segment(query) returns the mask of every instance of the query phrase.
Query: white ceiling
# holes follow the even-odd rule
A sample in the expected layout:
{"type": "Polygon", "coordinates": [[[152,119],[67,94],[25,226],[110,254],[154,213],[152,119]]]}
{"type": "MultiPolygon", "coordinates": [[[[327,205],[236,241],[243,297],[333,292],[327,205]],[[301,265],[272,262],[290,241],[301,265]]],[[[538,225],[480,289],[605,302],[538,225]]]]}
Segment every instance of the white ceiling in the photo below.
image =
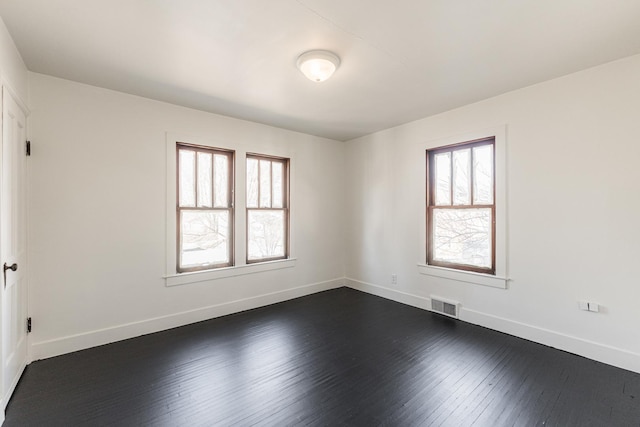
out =
{"type": "Polygon", "coordinates": [[[347,140],[616,59],[640,53],[640,0],[170,0],[0,0],[0,13],[28,67],[32,71],[186,106],[340,140],[347,140]],[[309,81],[294,67],[298,54],[311,49],[329,49],[340,55],[342,63],[335,75],[323,84],[309,81]]]}

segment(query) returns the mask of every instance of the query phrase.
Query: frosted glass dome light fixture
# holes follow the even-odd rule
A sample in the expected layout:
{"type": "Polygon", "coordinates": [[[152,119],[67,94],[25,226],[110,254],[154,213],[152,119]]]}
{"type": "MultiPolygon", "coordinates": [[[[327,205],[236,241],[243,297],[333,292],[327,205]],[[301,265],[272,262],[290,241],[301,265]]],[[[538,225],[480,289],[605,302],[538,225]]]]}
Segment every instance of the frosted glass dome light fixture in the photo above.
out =
{"type": "Polygon", "coordinates": [[[313,50],[304,53],[299,56],[297,62],[297,66],[302,73],[309,79],[315,82],[321,82],[327,80],[336,70],[340,64],[340,60],[338,56],[331,52],[323,50],[313,50]]]}

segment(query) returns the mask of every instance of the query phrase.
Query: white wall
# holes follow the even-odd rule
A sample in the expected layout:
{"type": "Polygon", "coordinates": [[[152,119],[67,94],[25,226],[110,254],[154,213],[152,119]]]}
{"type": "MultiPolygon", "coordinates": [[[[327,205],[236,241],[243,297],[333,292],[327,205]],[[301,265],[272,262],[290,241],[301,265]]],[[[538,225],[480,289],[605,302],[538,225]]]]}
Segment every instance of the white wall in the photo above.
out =
{"type": "Polygon", "coordinates": [[[30,133],[33,144],[29,179],[30,239],[30,314],[33,318],[34,330],[30,336],[33,360],[265,304],[341,285],[344,274],[343,249],[344,147],[343,143],[189,109],[37,74],[30,73],[30,133]],[[165,287],[166,175],[166,132],[215,141],[220,147],[268,154],[273,151],[291,153],[295,178],[292,206],[295,267],[291,268],[172,287],[165,287]]]}
{"type": "Polygon", "coordinates": [[[0,17],[0,76],[4,85],[9,87],[19,102],[26,103],[28,91],[28,86],[27,69],[2,19],[0,17]]]}
{"type": "Polygon", "coordinates": [[[346,271],[351,286],[419,306],[427,306],[431,294],[462,302],[462,319],[640,372],[640,280],[637,267],[640,256],[640,142],[640,56],[635,56],[547,82],[348,142],[346,152],[348,229],[346,271]],[[508,212],[507,267],[510,280],[507,291],[418,274],[417,263],[424,263],[425,150],[439,139],[507,125],[507,206],[508,212]],[[578,310],[579,298],[601,303],[600,314],[578,310]],[[391,274],[398,275],[398,284],[391,286],[391,274]]]}

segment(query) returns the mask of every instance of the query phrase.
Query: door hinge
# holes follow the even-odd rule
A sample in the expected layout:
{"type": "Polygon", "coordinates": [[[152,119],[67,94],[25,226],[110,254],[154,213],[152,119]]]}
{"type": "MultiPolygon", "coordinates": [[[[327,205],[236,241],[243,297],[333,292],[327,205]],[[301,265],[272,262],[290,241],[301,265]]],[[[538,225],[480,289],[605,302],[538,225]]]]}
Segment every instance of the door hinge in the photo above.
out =
{"type": "Polygon", "coordinates": [[[29,317],[27,319],[27,333],[31,333],[32,329],[32,319],[33,318],[29,317]]]}
{"type": "Polygon", "coordinates": [[[31,155],[31,141],[26,141],[26,155],[29,156],[31,155]]]}

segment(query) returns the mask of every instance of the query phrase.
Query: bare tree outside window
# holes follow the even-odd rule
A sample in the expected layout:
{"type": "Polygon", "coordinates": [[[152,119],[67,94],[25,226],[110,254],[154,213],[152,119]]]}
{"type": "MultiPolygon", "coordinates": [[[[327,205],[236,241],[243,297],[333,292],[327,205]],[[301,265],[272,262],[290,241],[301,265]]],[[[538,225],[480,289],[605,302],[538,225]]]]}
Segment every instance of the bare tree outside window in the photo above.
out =
{"type": "Polygon", "coordinates": [[[247,262],[249,263],[288,258],[289,213],[289,192],[288,188],[289,164],[289,159],[270,157],[261,155],[249,154],[247,158],[247,177],[246,181],[247,211],[247,262]]]}
{"type": "Polygon", "coordinates": [[[427,150],[427,259],[427,263],[432,265],[491,274],[495,274],[495,180],[494,153],[495,137],[427,150]]]}
{"type": "Polygon", "coordinates": [[[233,265],[233,178],[233,152],[230,151],[177,143],[178,172],[177,219],[178,243],[178,272],[195,271],[233,265]]]}

